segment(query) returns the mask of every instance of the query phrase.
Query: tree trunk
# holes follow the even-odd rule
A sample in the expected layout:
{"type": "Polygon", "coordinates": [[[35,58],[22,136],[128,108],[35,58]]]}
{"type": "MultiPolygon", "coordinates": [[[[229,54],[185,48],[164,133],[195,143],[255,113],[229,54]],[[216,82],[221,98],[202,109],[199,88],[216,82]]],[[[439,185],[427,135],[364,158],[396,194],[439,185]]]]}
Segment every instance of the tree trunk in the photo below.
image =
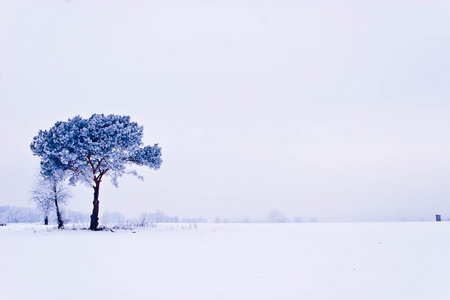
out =
{"type": "Polygon", "coordinates": [[[54,188],[54,199],[56,211],[57,217],[58,229],[64,229],[64,222],[63,222],[61,213],[59,209],[58,202],[58,196],[57,185],[55,181],[53,188],[54,188]]]}
{"type": "Polygon", "coordinates": [[[94,192],[93,211],[91,217],[90,230],[97,230],[97,229],[99,222],[98,224],[99,217],[98,219],[99,209],[99,199],[98,201],[99,195],[99,188],[100,184],[98,181],[94,187],[94,192]]]}
{"type": "Polygon", "coordinates": [[[64,229],[64,224],[61,213],[59,209],[57,200],[55,198],[56,213],[57,215],[58,229],[64,229]]]}
{"type": "Polygon", "coordinates": [[[44,221],[44,225],[48,225],[48,216],[45,216],[44,221]]]}

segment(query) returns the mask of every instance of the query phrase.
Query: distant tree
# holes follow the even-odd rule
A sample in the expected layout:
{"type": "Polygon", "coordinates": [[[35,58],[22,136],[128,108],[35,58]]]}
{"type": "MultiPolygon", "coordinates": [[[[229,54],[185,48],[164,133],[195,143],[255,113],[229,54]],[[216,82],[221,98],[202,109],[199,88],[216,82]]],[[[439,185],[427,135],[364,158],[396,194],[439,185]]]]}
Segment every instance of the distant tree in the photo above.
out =
{"type": "Polygon", "coordinates": [[[90,219],[90,215],[86,213],[72,211],[70,210],[65,210],[64,212],[64,216],[66,220],[66,222],[77,223],[88,223],[90,219]]]}
{"type": "Polygon", "coordinates": [[[147,225],[148,223],[147,217],[147,213],[141,213],[141,214],[138,220],[138,224],[143,227],[147,225]]]}
{"type": "Polygon", "coordinates": [[[274,209],[272,210],[271,210],[266,220],[270,223],[287,223],[288,221],[287,217],[286,217],[278,210],[274,209]]]}
{"type": "Polygon", "coordinates": [[[64,228],[64,221],[61,214],[60,205],[65,204],[70,197],[70,194],[67,188],[63,182],[59,180],[59,177],[47,177],[39,176],[35,187],[32,192],[32,199],[36,204],[37,208],[42,211],[45,217],[44,222],[48,226],[48,217],[50,212],[54,210],[56,214],[58,226],[59,230],[64,228]]]}
{"type": "Polygon", "coordinates": [[[0,206],[0,224],[6,224],[7,222],[7,212],[10,208],[10,206],[0,206]]]}
{"type": "Polygon", "coordinates": [[[298,223],[303,223],[304,221],[304,220],[301,216],[298,216],[294,217],[294,218],[293,222],[298,223]]]}
{"type": "Polygon", "coordinates": [[[209,221],[205,218],[201,217],[199,217],[197,221],[199,223],[206,223],[209,221]]]}
{"type": "Polygon", "coordinates": [[[163,211],[159,210],[154,214],[153,222],[157,223],[161,223],[165,221],[165,215],[163,211]]]}
{"type": "Polygon", "coordinates": [[[103,222],[106,223],[110,223],[114,224],[121,225],[123,224],[125,220],[125,216],[123,214],[115,212],[109,212],[107,211],[103,213],[102,218],[103,222]]]}
{"type": "Polygon", "coordinates": [[[128,170],[127,166],[132,165],[145,166],[155,169],[159,169],[162,162],[161,155],[161,149],[158,145],[142,147],[143,127],[131,121],[129,116],[94,114],[88,119],[83,119],[79,115],[65,122],[59,121],[49,130],[41,131],[34,138],[30,146],[33,154],[41,158],[41,169],[44,176],[53,176],[57,174],[62,178],[69,177],[69,183],[73,185],[81,182],[93,187],[94,191],[93,211],[91,216],[90,229],[95,231],[98,227],[99,203],[99,189],[104,175],[110,175],[114,186],[118,186],[117,179],[125,174],[130,174],[142,179],[135,170],[128,170]]]}

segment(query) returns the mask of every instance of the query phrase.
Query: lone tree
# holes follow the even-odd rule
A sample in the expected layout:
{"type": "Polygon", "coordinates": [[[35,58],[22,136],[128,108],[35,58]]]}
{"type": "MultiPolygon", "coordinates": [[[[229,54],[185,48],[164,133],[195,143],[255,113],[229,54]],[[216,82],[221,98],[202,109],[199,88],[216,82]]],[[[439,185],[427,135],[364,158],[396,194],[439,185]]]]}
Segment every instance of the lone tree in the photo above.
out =
{"type": "Polygon", "coordinates": [[[48,218],[50,211],[55,210],[57,218],[58,228],[63,230],[64,226],[64,223],[61,212],[59,206],[61,204],[65,204],[70,196],[68,189],[64,186],[63,182],[59,180],[60,178],[54,176],[48,177],[40,176],[37,182],[35,187],[32,192],[32,199],[36,204],[37,208],[43,212],[45,217],[44,221],[45,225],[48,225],[48,218]]]}
{"type": "Polygon", "coordinates": [[[282,213],[278,210],[276,209],[272,209],[269,213],[269,214],[266,220],[270,223],[286,223],[288,222],[288,218],[282,213]]]}
{"type": "Polygon", "coordinates": [[[74,185],[79,182],[92,186],[94,190],[93,211],[91,216],[90,229],[95,231],[98,226],[99,204],[99,189],[104,175],[110,175],[114,186],[118,186],[117,179],[125,174],[130,174],[142,179],[135,170],[128,170],[126,166],[133,165],[146,166],[153,169],[159,169],[162,162],[161,155],[161,148],[157,145],[143,147],[142,139],[143,135],[143,127],[131,121],[129,116],[94,114],[88,119],[83,119],[79,115],[65,122],[59,121],[49,130],[41,131],[34,138],[30,146],[33,154],[41,158],[41,172],[44,177],[60,174],[61,179],[68,177],[70,184],[74,185]]]}

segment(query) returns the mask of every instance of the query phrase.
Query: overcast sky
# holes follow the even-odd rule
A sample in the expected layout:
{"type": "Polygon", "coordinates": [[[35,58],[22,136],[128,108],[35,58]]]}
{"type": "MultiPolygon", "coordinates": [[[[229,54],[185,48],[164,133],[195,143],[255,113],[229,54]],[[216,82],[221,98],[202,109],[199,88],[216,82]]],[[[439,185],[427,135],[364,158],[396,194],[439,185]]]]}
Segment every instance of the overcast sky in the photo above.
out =
{"type": "MultiPolygon", "coordinates": [[[[98,1],[0,1],[0,141],[0,205],[31,206],[30,193],[40,160],[33,156],[28,146],[40,129],[49,129],[57,121],[80,115],[87,118],[96,113],[128,115],[144,127],[144,144],[159,143],[163,150],[163,163],[159,171],[138,168],[145,181],[122,177],[116,190],[107,178],[100,189],[100,216],[105,210],[120,212],[130,217],[160,209],[167,214],[187,217],[264,219],[274,207],[289,217],[316,218],[320,221],[371,221],[432,220],[435,213],[450,217],[450,1],[317,1],[214,0],[98,1]]],[[[69,208],[88,213],[92,210],[93,190],[84,186],[74,188],[69,208]]]]}

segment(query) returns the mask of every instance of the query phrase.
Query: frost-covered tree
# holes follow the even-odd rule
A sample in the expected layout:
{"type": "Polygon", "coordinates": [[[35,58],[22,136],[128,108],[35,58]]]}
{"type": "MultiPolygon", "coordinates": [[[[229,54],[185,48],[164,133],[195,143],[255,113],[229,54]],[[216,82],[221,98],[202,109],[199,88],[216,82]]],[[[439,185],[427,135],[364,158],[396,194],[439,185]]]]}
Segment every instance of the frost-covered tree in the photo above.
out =
{"type": "Polygon", "coordinates": [[[89,223],[90,218],[90,214],[75,211],[67,210],[67,208],[64,212],[64,220],[65,218],[66,222],[77,223],[89,223]]]}
{"type": "Polygon", "coordinates": [[[102,222],[112,224],[122,225],[125,221],[125,217],[123,214],[115,212],[109,212],[107,211],[103,213],[102,218],[102,222]]]}
{"type": "Polygon", "coordinates": [[[298,223],[303,223],[304,221],[303,217],[299,216],[295,216],[293,222],[298,223]]]}
{"type": "Polygon", "coordinates": [[[60,207],[61,204],[65,204],[70,197],[69,191],[63,182],[59,180],[59,177],[51,176],[53,177],[47,177],[39,176],[35,187],[32,192],[32,199],[36,204],[37,208],[43,212],[45,217],[45,222],[47,226],[48,222],[48,217],[50,212],[54,210],[56,213],[58,228],[60,229],[64,228],[64,223],[61,212],[60,207]]]}
{"type": "Polygon", "coordinates": [[[278,210],[276,209],[272,209],[274,210],[271,210],[267,218],[267,221],[270,223],[286,223],[288,222],[288,218],[278,210]]]}
{"type": "Polygon", "coordinates": [[[99,191],[100,185],[105,175],[110,175],[113,185],[118,186],[117,179],[125,174],[130,174],[142,178],[136,171],[126,168],[131,165],[146,166],[153,169],[159,169],[162,162],[161,155],[161,148],[157,145],[143,147],[142,139],[143,135],[143,127],[131,121],[129,116],[95,114],[87,119],[77,116],[65,122],[59,121],[49,130],[41,131],[34,138],[30,146],[33,154],[41,158],[41,171],[44,176],[54,176],[55,172],[62,178],[68,177],[71,185],[81,182],[93,187],[94,191],[93,211],[91,216],[90,229],[95,231],[98,226],[99,204],[99,191]]]}
{"type": "Polygon", "coordinates": [[[49,215],[53,208],[53,204],[52,201],[48,201],[48,199],[45,194],[42,190],[40,185],[39,183],[33,188],[32,195],[32,201],[36,203],[36,208],[44,214],[44,225],[48,225],[49,221],[49,215]]]}

